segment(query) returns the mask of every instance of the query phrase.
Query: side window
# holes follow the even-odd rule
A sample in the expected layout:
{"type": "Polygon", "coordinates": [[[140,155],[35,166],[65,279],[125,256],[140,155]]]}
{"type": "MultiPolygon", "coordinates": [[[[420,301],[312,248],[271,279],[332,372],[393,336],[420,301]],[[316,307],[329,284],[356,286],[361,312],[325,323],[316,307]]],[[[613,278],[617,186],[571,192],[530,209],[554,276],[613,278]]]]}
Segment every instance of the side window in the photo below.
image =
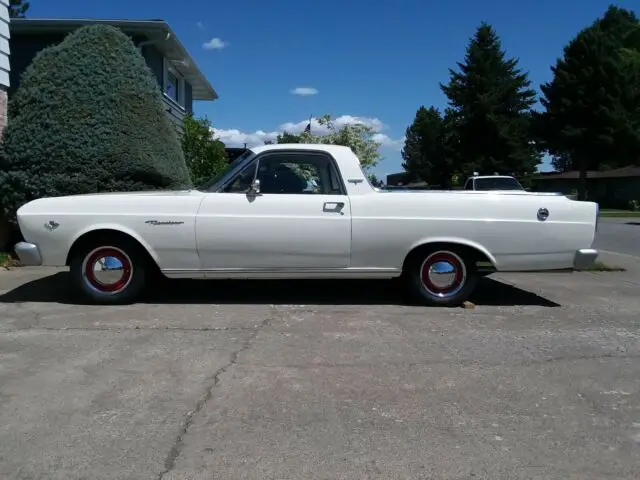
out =
{"type": "Polygon", "coordinates": [[[330,158],[324,154],[308,153],[277,153],[275,154],[267,154],[259,159],[257,178],[260,182],[260,189],[262,194],[321,194],[325,195],[342,194],[342,188],[336,171],[330,158]]]}
{"type": "Polygon", "coordinates": [[[223,193],[245,193],[250,187],[255,175],[256,166],[256,162],[253,162],[243,170],[223,189],[223,193]]]}
{"type": "Polygon", "coordinates": [[[473,183],[472,179],[467,179],[464,189],[467,190],[473,190],[473,183]]]}

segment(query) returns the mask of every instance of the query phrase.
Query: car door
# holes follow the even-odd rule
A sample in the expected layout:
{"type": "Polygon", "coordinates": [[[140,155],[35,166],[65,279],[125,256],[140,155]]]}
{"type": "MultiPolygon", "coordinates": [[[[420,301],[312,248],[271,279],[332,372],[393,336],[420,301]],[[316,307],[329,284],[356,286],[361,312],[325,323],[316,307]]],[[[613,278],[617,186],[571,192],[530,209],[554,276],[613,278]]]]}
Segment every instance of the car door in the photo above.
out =
{"type": "Polygon", "coordinates": [[[248,166],[215,192],[206,193],[196,219],[196,236],[202,267],[215,275],[219,270],[270,271],[294,271],[298,269],[340,269],[349,267],[351,252],[351,209],[348,197],[333,158],[324,152],[280,150],[261,154],[248,166]],[[260,190],[258,194],[247,193],[255,178],[260,181],[260,190]]]}

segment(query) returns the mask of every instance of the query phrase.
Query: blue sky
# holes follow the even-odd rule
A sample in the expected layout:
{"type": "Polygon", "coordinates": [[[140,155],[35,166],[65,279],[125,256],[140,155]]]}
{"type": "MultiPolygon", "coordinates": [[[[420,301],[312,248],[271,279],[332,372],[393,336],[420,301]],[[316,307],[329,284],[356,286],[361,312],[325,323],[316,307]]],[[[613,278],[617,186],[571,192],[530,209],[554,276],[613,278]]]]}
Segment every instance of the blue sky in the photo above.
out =
{"type": "MultiPolygon", "coordinates": [[[[283,127],[303,128],[309,116],[330,113],[345,123],[359,119],[377,128],[384,146],[380,150],[384,158],[374,170],[379,177],[401,170],[400,150],[404,133],[420,105],[444,107],[446,102],[438,83],[448,81],[448,70],[462,59],[467,41],[481,21],[487,21],[496,28],[509,55],[520,58],[520,67],[529,72],[535,88],[551,77],[550,67],[572,36],[604,12],[611,0],[543,0],[529,1],[507,0],[415,0],[373,1],[355,0],[291,1],[237,0],[233,2],[146,0],[116,0],[89,2],[85,0],[31,0],[30,17],[163,19],[168,22],[221,97],[213,102],[195,102],[195,114],[209,116],[224,142],[257,144],[273,136],[283,127]],[[291,92],[300,87],[318,90],[315,95],[296,95],[291,92]]],[[[623,8],[640,9],[640,0],[622,0],[614,3],[623,8]]]]}

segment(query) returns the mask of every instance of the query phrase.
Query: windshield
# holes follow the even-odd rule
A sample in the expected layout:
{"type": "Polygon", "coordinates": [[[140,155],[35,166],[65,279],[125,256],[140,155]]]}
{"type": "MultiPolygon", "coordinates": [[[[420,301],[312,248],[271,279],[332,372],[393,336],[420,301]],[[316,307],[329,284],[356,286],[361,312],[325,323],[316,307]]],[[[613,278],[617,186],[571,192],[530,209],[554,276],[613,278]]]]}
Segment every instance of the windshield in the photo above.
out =
{"type": "Polygon", "coordinates": [[[249,156],[253,155],[253,152],[251,150],[247,150],[242,154],[234,160],[225,168],[212,178],[203,185],[197,186],[197,190],[202,191],[210,191],[221,181],[237,169],[237,167],[243,163],[249,156]]]}
{"type": "Polygon", "coordinates": [[[509,177],[494,177],[492,178],[477,178],[475,181],[475,190],[481,191],[496,190],[523,190],[522,186],[519,183],[515,178],[509,177]]]}

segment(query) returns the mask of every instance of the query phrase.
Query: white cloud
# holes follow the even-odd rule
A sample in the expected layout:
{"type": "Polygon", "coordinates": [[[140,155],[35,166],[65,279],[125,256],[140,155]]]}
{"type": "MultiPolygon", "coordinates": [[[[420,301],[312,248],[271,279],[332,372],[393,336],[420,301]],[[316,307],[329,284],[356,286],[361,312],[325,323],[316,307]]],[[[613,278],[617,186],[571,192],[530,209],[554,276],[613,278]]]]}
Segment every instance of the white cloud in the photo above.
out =
{"type": "Polygon", "coordinates": [[[207,50],[217,50],[222,49],[228,46],[230,44],[227,42],[225,42],[219,38],[215,37],[209,41],[203,44],[203,48],[207,50]]]}
{"type": "Polygon", "coordinates": [[[373,134],[373,140],[381,144],[381,146],[387,147],[396,150],[400,151],[404,145],[405,137],[398,139],[391,139],[388,135],[380,133],[373,134]]]}
{"type": "Polygon", "coordinates": [[[204,30],[204,23],[202,21],[198,21],[197,23],[196,21],[196,25],[198,29],[203,30],[204,30]]]}
{"type": "Polygon", "coordinates": [[[309,96],[316,95],[319,93],[317,89],[312,87],[298,87],[296,88],[291,90],[290,93],[294,95],[303,96],[309,96]]]}
{"type": "MultiPolygon", "coordinates": [[[[377,134],[387,127],[378,118],[361,117],[349,115],[342,115],[331,120],[335,128],[340,129],[347,125],[362,124],[369,127],[377,134]]],[[[302,132],[310,121],[306,120],[303,120],[296,123],[290,122],[283,124],[279,127],[280,130],[298,134],[302,132]]],[[[319,135],[325,135],[330,132],[326,125],[320,125],[317,119],[312,119],[311,124],[312,133],[319,135]]]]}
{"type": "MultiPolygon", "coordinates": [[[[298,122],[288,122],[279,126],[277,130],[271,131],[258,130],[252,133],[246,132],[236,129],[215,129],[214,132],[227,147],[242,147],[245,143],[250,147],[264,144],[265,141],[275,141],[278,134],[284,131],[295,134],[301,134],[309,122],[308,120],[302,120],[298,122]]],[[[371,127],[374,132],[373,139],[384,147],[400,151],[405,138],[397,139],[393,139],[381,131],[388,127],[377,118],[363,117],[348,115],[342,115],[332,120],[335,127],[340,129],[347,125],[356,124],[362,124],[371,127]]],[[[327,127],[319,124],[316,119],[312,119],[311,124],[311,130],[314,135],[325,135],[330,131],[327,127]]]]}
{"type": "Polygon", "coordinates": [[[260,130],[258,130],[252,133],[243,132],[237,129],[220,129],[216,128],[214,131],[214,135],[224,143],[226,147],[242,147],[246,143],[248,147],[261,145],[268,140],[274,141],[280,132],[267,132],[260,130]]]}

